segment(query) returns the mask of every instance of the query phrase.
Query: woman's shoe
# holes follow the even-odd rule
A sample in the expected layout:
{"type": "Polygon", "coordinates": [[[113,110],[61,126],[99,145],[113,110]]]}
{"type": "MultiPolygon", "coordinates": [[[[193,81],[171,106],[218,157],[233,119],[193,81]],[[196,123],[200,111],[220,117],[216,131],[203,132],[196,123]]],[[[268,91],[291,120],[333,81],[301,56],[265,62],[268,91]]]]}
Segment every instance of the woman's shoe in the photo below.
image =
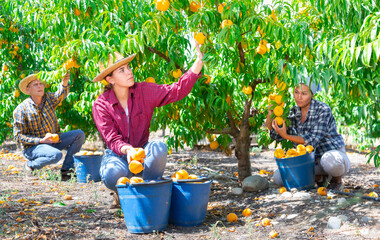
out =
{"type": "Polygon", "coordinates": [[[328,186],[326,187],[332,190],[339,191],[343,191],[344,189],[344,185],[342,181],[342,176],[338,176],[340,177],[332,177],[330,182],[328,186]]]}
{"type": "Polygon", "coordinates": [[[329,176],[325,175],[315,175],[315,181],[318,187],[324,187],[326,183],[327,177],[329,176]]]}

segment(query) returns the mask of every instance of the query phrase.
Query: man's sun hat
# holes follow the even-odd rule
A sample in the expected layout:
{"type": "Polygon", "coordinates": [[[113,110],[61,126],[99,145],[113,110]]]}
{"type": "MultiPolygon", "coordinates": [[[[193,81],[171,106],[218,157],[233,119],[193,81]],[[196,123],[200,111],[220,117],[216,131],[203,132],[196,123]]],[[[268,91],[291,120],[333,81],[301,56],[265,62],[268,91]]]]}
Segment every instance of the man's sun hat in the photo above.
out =
{"type": "Polygon", "coordinates": [[[26,91],[27,87],[29,83],[35,80],[38,80],[38,78],[37,74],[32,74],[28,76],[21,80],[21,82],[19,84],[19,88],[24,94],[29,95],[26,91]]]}
{"type": "Polygon", "coordinates": [[[109,54],[108,58],[108,62],[106,67],[105,68],[102,62],[99,62],[99,66],[100,74],[97,75],[93,80],[93,82],[97,82],[101,81],[108,75],[115,70],[121,66],[126,64],[130,62],[135,58],[136,54],[133,54],[129,56],[124,58],[120,53],[116,52],[113,54],[109,54]],[[113,55],[115,55],[115,62],[113,56],[113,55]]]}

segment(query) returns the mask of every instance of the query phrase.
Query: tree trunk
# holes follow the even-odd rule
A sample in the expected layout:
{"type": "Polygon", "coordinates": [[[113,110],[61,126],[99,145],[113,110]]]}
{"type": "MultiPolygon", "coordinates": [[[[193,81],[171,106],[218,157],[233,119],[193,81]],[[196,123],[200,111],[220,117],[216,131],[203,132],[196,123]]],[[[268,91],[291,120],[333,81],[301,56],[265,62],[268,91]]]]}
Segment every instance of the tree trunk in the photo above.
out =
{"type": "Polygon", "coordinates": [[[235,155],[238,160],[238,177],[240,182],[241,182],[247,177],[251,176],[251,166],[249,150],[250,146],[250,140],[249,135],[247,136],[241,136],[241,133],[238,138],[235,139],[236,143],[235,150],[235,155]]]}

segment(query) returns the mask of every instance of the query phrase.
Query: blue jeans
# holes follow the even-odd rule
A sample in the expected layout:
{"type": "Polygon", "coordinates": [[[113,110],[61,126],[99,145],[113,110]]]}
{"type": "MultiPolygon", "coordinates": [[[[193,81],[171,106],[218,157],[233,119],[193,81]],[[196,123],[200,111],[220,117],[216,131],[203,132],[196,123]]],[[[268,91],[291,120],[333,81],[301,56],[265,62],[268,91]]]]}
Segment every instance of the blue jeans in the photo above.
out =
{"type": "Polygon", "coordinates": [[[33,169],[40,169],[47,165],[53,164],[59,162],[63,155],[61,151],[62,149],[66,149],[68,147],[66,156],[61,168],[62,171],[67,170],[74,167],[74,162],[73,155],[78,152],[79,152],[85,140],[85,133],[81,130],[73,130],[68,132],[62,133],[60,138],[60,142],[52,144],[39,144],[32,147],[28,148],[23,151],[24,156],[28,159],[27,165],[33,169]]]}
{"type": "Polygon", "coordinates": [[[106,187],[116,192],[118,190],[115,186],[119,178],[124,176],[130,178],[133,176],[141,177],[145,180],[153,180],[162,177],[164,172],[167,160],[167,156],[168,152],[166,144],[160,141],[153,141],[147,143],[144,147],[146,157],[144,161],[144,170],[140,173],[136,175],[130,172],[129,167],[127,160],[127,155],[120,156],[115,153],[110,149],[106,149],[101,164],[100,173],[102,180],[106,187]]]}

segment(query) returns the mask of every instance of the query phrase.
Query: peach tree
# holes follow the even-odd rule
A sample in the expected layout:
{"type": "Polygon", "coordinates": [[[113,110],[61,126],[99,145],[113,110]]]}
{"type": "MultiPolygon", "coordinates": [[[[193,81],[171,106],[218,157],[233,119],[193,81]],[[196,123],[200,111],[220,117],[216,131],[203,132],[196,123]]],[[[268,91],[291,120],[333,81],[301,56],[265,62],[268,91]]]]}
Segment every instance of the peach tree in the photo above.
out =
{"type": "Polygon", "coordinates": [[[323,86],[324,91],[320,98],[330,104],[340,124],[362,126],[370,137],[378,137],[379,121],[379,97],[380,93],[378,60],[380,52],[379,31],[379,8],[374,1],[302,1],[273,1],[269,4],[254,0],[212,1],[163,0],[149,1],[122,1],[106,0],[68,1],[48,0],[19,2],[15,0],[9,0],[0,7],[1,115],[0,142],[12,135],[12,110],[26,97],[15,88],[24,76],[37,71],[46,82],[48,91],[55,91],[65,70],[71,70],[71,89],[69,95],[57,110],[62,131],[80,127],[90,136],[97,132],[92,119],[91,107],[93,102],[102,91],[104,83],[91,83],[92,79],[99,73],[99,61],[106,63],[108,55],[117,51],[126,56],[132,53],[138,54],[132,64],[136,81],[153,81],[158,84],[171,84],[177,81],[179,76],[189,69],[194,60],[194,37],[201,44],[205,62],[202,78],[197,82],[189,96],[179,102],[156,109],[150,130],[169,128],[173,136],[167,138],[168,147],[177,149],[195,144],[206,137],[210,140],[212,149],[221,149],[229,156],[232,152],[230,145],[234,142],[240,181],[251,174],[250,151],[250,135],[255,134],[260,145],[267,145],[272,141],[263,125],[268,107],[276,108],[273,118],[277,117],[286,122],[286,115],[294,103],[291,97],[291,88],[297,81],[298,77],[310,75],[323,86]]]}

